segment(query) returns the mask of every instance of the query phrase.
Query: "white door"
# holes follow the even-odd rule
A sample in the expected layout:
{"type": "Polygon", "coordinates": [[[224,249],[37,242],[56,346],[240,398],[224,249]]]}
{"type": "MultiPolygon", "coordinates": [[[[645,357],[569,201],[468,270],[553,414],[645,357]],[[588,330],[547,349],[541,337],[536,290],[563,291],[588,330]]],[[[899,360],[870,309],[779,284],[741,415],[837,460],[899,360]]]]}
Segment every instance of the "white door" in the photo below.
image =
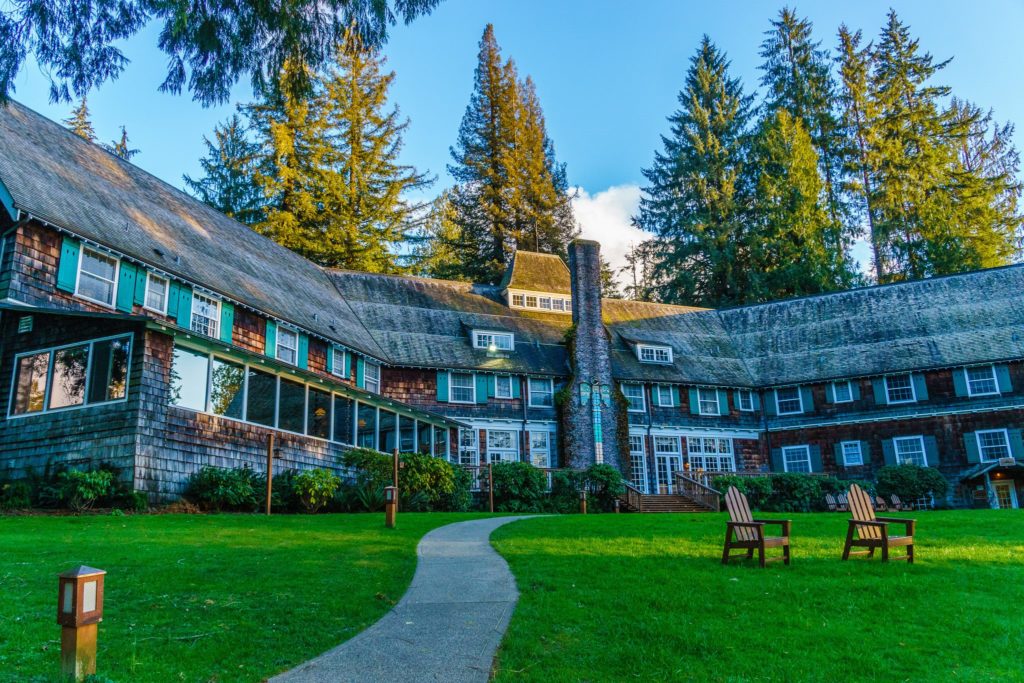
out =
{"type": "Polygon", "coordinates": [[[999,509],[1014,509],[1018,507],[1018,504],[1015,487],[1015,481],[1005,481],[993,482],[997,502],[999,509]]]}
{"type": "Polygon", "coordinates": [[[679,437],[669,436],[654,436],[654,447],[656,459],[657,493],[662,494],[674,494],[674,473],[682,469],[682,462],[679,437]]]}
{"type": "Polygon", "coordinates": [[[630,457],[630,477],[632,485],[644,493],[648,493],[648,481],[645,444],[643,435],[629,435],[630,457]]]}

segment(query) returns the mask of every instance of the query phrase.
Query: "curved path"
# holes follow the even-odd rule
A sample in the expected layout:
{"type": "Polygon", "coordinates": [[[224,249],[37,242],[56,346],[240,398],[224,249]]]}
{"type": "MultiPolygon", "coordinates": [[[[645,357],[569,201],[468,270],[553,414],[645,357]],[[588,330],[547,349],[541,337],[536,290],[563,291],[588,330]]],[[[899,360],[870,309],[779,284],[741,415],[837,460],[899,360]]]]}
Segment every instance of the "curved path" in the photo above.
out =
{"type": "Polygon", "coordinates": [[[431,531],[421,539],[417,551],[419,560],[411,586],[394,609],[365,631],[326,653],[272,679],[273,683],[413,681],[487,682],[495,652],[507,627],[518,597],[514,578],[503,558],[490,546],[489,537],[494,528],[525,517],[511,516],[454,523],[431,531]]]}

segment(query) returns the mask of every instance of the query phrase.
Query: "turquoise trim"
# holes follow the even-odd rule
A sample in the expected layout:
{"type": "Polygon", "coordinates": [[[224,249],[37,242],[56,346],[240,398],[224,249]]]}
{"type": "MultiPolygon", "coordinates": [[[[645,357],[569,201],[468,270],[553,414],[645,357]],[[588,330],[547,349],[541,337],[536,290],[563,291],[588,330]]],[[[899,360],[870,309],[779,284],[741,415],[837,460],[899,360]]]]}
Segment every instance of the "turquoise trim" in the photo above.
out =
{"type": "Polygon", "coordinates": [[[0,181],[0,203],[6,211],[12,220],[17,220],[18,212],[15,206],[13,197],[4,184],[0,181]]]}

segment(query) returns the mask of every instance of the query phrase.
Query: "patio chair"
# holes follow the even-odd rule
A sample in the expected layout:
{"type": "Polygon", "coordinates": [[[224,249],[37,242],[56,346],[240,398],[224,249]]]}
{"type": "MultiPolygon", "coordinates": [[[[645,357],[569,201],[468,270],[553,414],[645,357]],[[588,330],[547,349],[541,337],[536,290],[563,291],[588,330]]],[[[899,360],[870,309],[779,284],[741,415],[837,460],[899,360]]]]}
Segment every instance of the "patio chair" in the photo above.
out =
{"type": "Polygon", "coordinates": [[[888,511],[888,505],[884,499],[880,496],[875,496],[874,501],[875,508],[879,511],[888,511]]]}
{"type": "Polygon", "coordinates": [[[842,512],[848,511],[849,508],[847,494],[837,494],[837,500],[838,510],[842,512]]]}
{"type": "Polygon", "coordinates": [[[837,502],[833,494],[829,493],[825,495],[825,499],[826,505],[829,511],[834,512],[839,511],[839,507],[837,502]]]}
{"type": "Polygon", "coordinates": [[[767,561],[775,561],[782,560],[786,565],[790,565],[790,520],[753,520],[746,496],[734,487],[730,485],[725,498],[730,518],[728,522],[722,560],[725,565],[733,557],[744,557],[751,560],[755,549],[758,553],[758,562],[761,567],[765,567],[767,561]],[[781,525],[781,536],[765,536],[765,525],[781,525]],[[781,547],[783,555],[766,558],[765,549],[781,547]],[[746,551],[743,556],[729,554],[732,549],[742,549],[746,551]]]}
{"type": "Polygon", "coordinates": [[[910,511],[914,509],[913,505],[903,503],[899,497],[895,494],[891,494],[891,499],[893,507],[892,508],[893,510],[902,511],[910,511]]]}
{"type": "Polygon", "coordinates": [[[882,549],[881,559],[884,563],[890,559],[890,549],[896,547],[906,547],[906,554],[893,559],[905,559],[909,564],[914,562],[914,537],[916,520],[884,517],[876,517],[870,496],[855,484],[851,486],[848,498],[852,517],[850,521],[842,558],[845,562],[852,555],[861,555],[866,554],[873,557],[876,549],[882,549]],[[889,533],[889,523],[905,525],[905,535],[893,535],[889,533]],[[851,552],[852,547],[862,547],[867,549],[851,552]]]}

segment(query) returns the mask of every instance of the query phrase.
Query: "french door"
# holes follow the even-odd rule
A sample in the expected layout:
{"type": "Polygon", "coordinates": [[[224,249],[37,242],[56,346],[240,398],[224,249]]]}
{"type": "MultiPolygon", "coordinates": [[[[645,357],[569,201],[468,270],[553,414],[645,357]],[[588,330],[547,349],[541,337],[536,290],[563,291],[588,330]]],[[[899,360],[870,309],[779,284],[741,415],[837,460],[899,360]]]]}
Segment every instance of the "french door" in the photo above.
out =
{"type": "Polygon", "coordinates": [[[682,469],[682,461],[679,437],[671,436],[654,436],[654,445],[656,464],[657,494],[674,494],[674,474],[682,469]]]}
{"type": "Polygon", "coordinates": [[[632,485],[644,493],[649,493],[645,443],[643,435],[629,435],[630,459],[630,478],[632,485]]]}
{"type": "Polygon", "coordinates": [[[992,482],[995,491],[997,504],[1000,509],[1014,509],[1018,507],[1018,502],[1015,487],[1015,482],[1011,481],[992,482]]]}

